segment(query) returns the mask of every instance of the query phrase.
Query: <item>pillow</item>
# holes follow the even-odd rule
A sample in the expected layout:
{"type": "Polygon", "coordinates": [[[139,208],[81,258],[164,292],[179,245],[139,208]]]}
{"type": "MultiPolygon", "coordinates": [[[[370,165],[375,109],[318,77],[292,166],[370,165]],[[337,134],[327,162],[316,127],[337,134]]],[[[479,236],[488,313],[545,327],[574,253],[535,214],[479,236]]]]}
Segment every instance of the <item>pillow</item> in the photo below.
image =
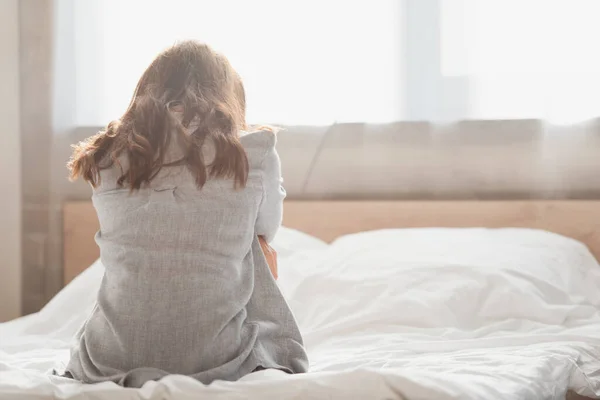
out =
{"type": "Polygon", "coordinates": [[[280,275],[280,284],[304,332],[331,331],[335,326],[338,331],[357,332],[372,331],[376,326],[396,333],[409,332],[436,331],[440,339],[470,338],[475,330],[491,332],[544,329],[549,333],[553,330],[576,326],[597,313],[600,302],[600,267],[588,249],[577,241],[549,232],[527,229],[402,229],[367,232],[345,236],[335,241],[325,250],[307,259],[291,259],[287,266],[288,271],[280,275]]]}

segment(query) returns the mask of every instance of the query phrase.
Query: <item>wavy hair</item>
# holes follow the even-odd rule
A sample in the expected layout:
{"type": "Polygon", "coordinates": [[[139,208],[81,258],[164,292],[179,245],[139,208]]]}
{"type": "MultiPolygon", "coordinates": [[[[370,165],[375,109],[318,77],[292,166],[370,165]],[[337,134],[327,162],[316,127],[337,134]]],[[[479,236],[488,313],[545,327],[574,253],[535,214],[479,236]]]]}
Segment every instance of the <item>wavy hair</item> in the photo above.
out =
{"type": "Polygon", "coordinates": [[[210,177],[234,179],[234,187],[242,187],[246,184],[249,166],[246,153],[239,140],[239,130],[246,129],[245,114],[245,95],[242,81],[227,59],[205,44],[194,41],[186,41],[168,48],[157,56],[143,74],[137,85],[129,106],[121,118],[108,124],[106,128],[88,139],[73,146],[74,150],[68,165],[71,180],[81,177],[96,188],[100,182],[100,171],[116,165],[122,170],[117,182],[120,187],[129,187],[132,192],[150,182],[164,166],[185,165],[194,177],[196,185],[201,188],[210,177]],[[165,163],[165,155],[173,138],[182,145],[183,157],[175,162],[165,163]],[[201,149],[206,138],[211,138],[215,147],[215,156],[209,166],[205,164],[201,149]],[[118,159],[125,154],[128,161],[127,169],[123,168],[118,159]],[[173,113],[179,110],[180,119],[173,113]]]}

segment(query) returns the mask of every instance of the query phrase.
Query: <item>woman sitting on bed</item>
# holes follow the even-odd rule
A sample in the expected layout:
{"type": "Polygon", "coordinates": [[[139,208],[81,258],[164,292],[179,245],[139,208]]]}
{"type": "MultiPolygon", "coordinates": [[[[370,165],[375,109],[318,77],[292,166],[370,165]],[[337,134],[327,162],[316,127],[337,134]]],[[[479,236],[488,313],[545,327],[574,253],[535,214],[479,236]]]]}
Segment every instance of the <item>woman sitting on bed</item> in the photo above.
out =
{"type": "Polygon", "coordinates": [[[262,246],[272,240],[281,223],[284,191],[281,186],[280,163],[275,147],[276,136],[271,129],[248,130],[245,121],[245,97],[241,80],[226,58],[200,42],[188,41],[167,49],[155,59],[141,77],[127,111],[100,133],[77,145],[69,165],[73,178],[82,177],[93,186],[93,200],[101,227],[96,238],[101,251],[101,260],[106,269],[94,310],[77,335],[66,374],[84,382],[114,381],[124,386],[141,386],[144,382],[172,374],[188,375],[206,384],[214,380],[235,380],[256,370],[274,368],[294,374],[307,371],[307,359],[297,325],[270,272],[262,246]]]}

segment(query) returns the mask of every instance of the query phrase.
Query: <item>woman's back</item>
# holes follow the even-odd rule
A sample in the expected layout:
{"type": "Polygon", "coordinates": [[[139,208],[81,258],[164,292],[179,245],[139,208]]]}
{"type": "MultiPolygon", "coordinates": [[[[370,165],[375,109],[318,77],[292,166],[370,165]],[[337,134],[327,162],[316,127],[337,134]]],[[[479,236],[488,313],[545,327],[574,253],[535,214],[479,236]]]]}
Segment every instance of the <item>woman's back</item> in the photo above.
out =
{"type": "Polygon", "coordinates": [[[279,186],[279,162],[274,147],[276,138],[272,132],[258,131],[244,136],[240,139],[248,156],[249,168],[248,181],[243,189],[234,189],[232,179],[209,179],[200,190],[184,166],[163,168],[147,187],[131,193],[117,184],[120,170],[116,167],[102,171],[100,185],[96,188],[93,199],[101,227],[97,240],[106,271],[99,294],[97,307],[81,332],[68,369],[77,378],[91,383],[108,379],[128,385],[128,380],[143,381],[174,373],[192,376],[206,383],[216,379],[234,380],[258,368],[278,368],[291,372],[303,372],[307,366],[301,338],[290,311],[268,270],[264,257],[255,247],[257,223],[277,228],[280,222],[280,209],[261,213],[266,200],[281,202],[284,193],[279,186]],[[280,355],[264,354],[264,348],[273,348],[272,340],[283,341],[280,355]],[[257,268],[264,293],[253,298],[257,268]],[[267,327],[275,321],[276,329],[267,327]]]}

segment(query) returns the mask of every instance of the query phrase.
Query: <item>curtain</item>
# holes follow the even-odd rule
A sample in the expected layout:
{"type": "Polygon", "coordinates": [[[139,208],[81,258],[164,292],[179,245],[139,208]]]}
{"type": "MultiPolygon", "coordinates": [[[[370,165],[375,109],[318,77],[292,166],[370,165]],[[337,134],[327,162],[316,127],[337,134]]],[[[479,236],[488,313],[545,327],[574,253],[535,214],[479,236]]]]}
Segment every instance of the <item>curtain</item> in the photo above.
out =
{"type": "Polygon", "coordinates": [[[600,101],[600,53],[594,49],[594,44],[600,37],[600,0],[449,0],[442,2],[442,54],[441,73],[445,80],[462,79],[464,84],[456,95],[466,100],[467,106],[461,118],[480,119],[541,118],[556,123],[572,123],[598,116],[600,101]]]}
{"type": "Polygon", "coordinates": [[[243,78],[247,90],[249,123],[264,123],[319,125],[337,122],[382,122],[406,120],[519,119],[537,118],[562,123],[570,123],[597,117],[600,97],[600,54],[594,46],[600,35],[600,1],[595,0],[189,0],[159,1],[155,0],[59,0],[70,7],[74,24],[70,45],[73,49],[74,101],[74,124],[79,125],[103,125],[123,114],[138,78],[157,52],[176,41],[190,38],[205,41],[226,55],[243,78]]]}
{"type": "Polygon", "coordinates": [[[102,124],[121,115],[127,105],[138,78],[157,52],[179,40],[192,38],[204,41],[226,55],[244,80],[248,99],[248,118],[250,122],[297,124],[327,124],[337,120],[366,120],[377,121],[398,119],[400,93],[398,84],[399,46],[398,24],[399,6],[396,0],[356,1],[322,0],[177,0],[173,1],[125,0],[88,0],[75,3],[77,24],[76,33],[79,38],[76,43],[78,124],[102,124]]]}

